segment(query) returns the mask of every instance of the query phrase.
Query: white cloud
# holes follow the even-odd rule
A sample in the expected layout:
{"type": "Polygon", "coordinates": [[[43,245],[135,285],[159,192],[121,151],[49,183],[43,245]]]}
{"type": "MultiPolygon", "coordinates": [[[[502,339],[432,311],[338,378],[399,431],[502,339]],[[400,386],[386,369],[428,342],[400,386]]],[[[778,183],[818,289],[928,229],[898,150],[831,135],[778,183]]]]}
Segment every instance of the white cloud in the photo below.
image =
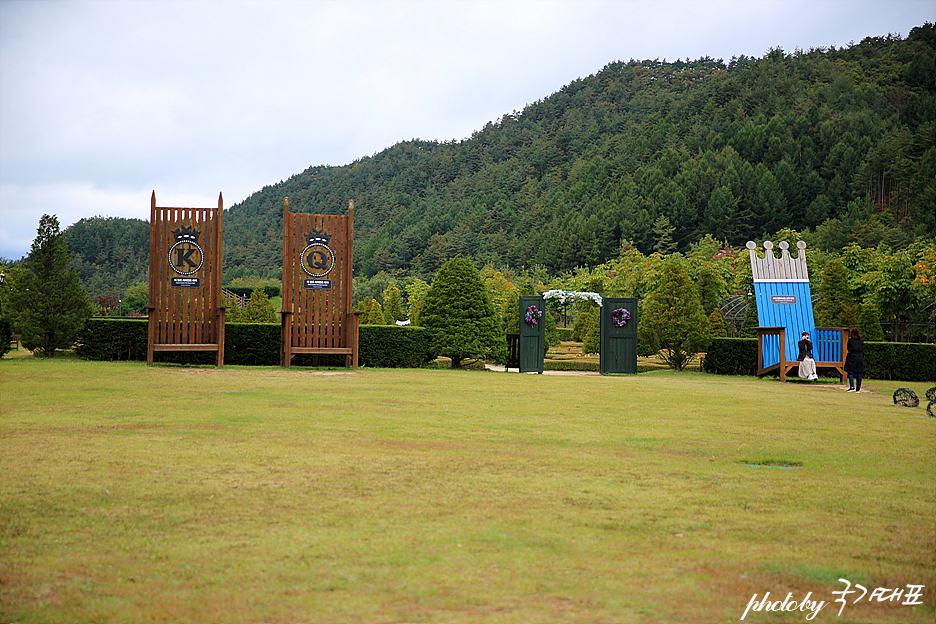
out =
{"type": "Polygon", "coordinates": [[[494,119],[546,97],[574,79],[596,72],[612,60],[760,56],[773,46],[792,49],[844,44],[871,35],[902,33],[933,18],[931,2],[913,0],[660,0],[653,2],[621,0],[422,0],[345,0],[250,2],[196,0],[174,1],[69,2],[0,0],[0,256],[17,257],[26,253],[42,212],[56,212],[64,228],[81,217],[102,215],[148,218],[149,196],[189,198],[193,205],[213,205],[222,190],[229,206],[265,186],[319,164],[341,165],[409,138],[460,140],[494,119]]]}

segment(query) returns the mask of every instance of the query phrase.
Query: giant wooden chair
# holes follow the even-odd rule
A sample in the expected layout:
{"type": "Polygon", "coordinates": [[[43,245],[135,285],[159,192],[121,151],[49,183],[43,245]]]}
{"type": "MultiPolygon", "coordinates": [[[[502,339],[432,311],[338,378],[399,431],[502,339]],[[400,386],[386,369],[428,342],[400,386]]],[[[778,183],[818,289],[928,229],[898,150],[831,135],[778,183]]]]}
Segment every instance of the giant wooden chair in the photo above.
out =
{"type": "Polygon", "coordinates": [[[222,277],[222,231],[223,199],[220,193],[217,208],[189,208],[157,207],[154,191],[151,198],[149,288],[149,321],[147,363],[152,366],[156,351],[195,352],[216,352],[216,366],[223,367],[225,308],[221,291],[222,277]]]}
{"type": "Polygon", "coordinates": [[[344,355],[346,364],[356,370],[358,366],[358,318],[352,307],[353,201],[349,203],[347,216],[290,213],[288,197],[283,206],[283,256],[281,328],[282,336],[281,365],[289,369],[294,354],[331,354],[344,355]]]}
{"type": "Polygon", "coordinates": [[[780,242],[781,258],[774,256],[772,241],[764,241],[764,258],[758,256],[755,242],[748,241],[747,245],[752,271],[759,326],[756,330],[758,337],[758,376],[778,371],[781,381],[786,381],[786,376],[791,369],[798,367],[798,344],[802,331],[807,331],[811,337],[817,370],[823,368],[837,369],[843,381],[847,378],[844,367],[848,330],[844,328],[815,328],[805,251],[806,243],[802,241],[797,242],[798,253],[796,258],[791,257],[786,242],[780,242]]]}

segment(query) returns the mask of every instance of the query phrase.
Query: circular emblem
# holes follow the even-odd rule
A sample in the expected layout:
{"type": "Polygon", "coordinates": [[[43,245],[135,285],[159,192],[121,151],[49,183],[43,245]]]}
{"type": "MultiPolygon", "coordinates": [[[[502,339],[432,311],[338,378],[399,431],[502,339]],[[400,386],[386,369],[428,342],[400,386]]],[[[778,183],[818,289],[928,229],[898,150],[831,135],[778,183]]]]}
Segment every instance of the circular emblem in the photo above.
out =
{"type": "Polygon", "coordinates": [[[191,240],[179,240],[169,248],[169,263],[173,270],[179,275],[188,276],[198,272],[203,265],[204,255],[202,248],[195,242],[191,240]]]}
{"type": "Polygon", "coordinates": [[[311,277],[316,278],[322,277],[328,274],[335,264],[335,257],[331,249],[326,245],[320,242],[313,242],[304,248],[301,254],[301,264],[305,273],[311,277]]]}

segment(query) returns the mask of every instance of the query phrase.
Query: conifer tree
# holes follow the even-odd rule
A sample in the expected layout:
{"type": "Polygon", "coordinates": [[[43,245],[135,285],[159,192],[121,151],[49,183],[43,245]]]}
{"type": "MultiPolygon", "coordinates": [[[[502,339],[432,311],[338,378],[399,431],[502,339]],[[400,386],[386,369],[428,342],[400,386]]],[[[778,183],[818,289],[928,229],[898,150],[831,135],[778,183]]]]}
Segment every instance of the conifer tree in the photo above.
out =
{"type": "Polygon", "coordinates": [[[386,323],[383,310],[379,302],[378,302],[373,298],[369,298],[366,300],[364,312],[360,320],[360,324],[367,325],[385,325],[386,323]]]}
{"type": "Polygon", "coordinates": [[[252,291],[249,301],[245,309],[241,322],[250,323],[274,323],[277,321],[276,312],[267,295],[264,289],[258,288],[252,291]]]}
{"type": "Polygon", "coordinates": [[[664,215],[660,215],[653,223],[653,233],[656,237],[656,241],[653,250],[663,255],[667,255],[676,251],[678,245],[673,241],[673,236],[676,229],[671,223],[669,218],[664,215]]]}
{"type": "Polygon", "coordinates": [[[70,347],[87,318],[93,314],[93,308],[73,266],[56,216],[44,214],[40,220],[36,239],[32,243],[31,251],[21,266],[26,270],[14,272],[4,310],[16,332],[21,335],[22,344],[28,349],[41,351],[45,357],[54,357],[56,350],[70,347]]]}
{"type": "Polygon", "coordinates": [[[478,272],[469,259],[457,257],[446,262],[437,273],[427,294],[421,314],[421,323],[432,330],[432,346],[434,351],[451,359],[453,368],[459,368],[465,359],[486,359],[501,363],[506,357],[506,342],[497,314],[478,272]]]}
{"type": "Polygon", "coordinates": [[[387,287],[383,292],[383,312],[386,325],[395,325],[396,321],[403,320],[406,318],[402,308],[400,293],[395,281],[391,281],[387,287]]]}
{"type": "Polygon", "coordinates": [[[708,321],[695,289],[684,266],[684,260],[677,256],[673,256],[664,261],[656,289],[648,295],[641,322],[657,339],[661,348],[660,353],[669,366],[679,371],[699,352],[704,350],[710,342],[708,321]]]}
{"type": "Polygon", "coordinates": [[[427,293],[429,289],[429,285],[424,281],[415,277],[414,279],[406,284],[405,291],[407,298],[407,307],[408,317],[414,325],[420,325],[420,317],[421,309],[427,293]]]}
{"type": "Polygon", "coordinates": [[[857,320],[856,316],[857,308],[848,285],[847,271],[841,259],[835,258],[827,263],[822,274],[822,281],[818,288],[818,297],[815,309],[816,325],[826,327],[855,327],[857,320]]]}
{"type": "Polygon", "coordinates": [[[718,337],[727,337],[728,335],[726,327],[722,316],[718,308],[715,308],[709,317],[709,333],[713,338],[718,337]]]}

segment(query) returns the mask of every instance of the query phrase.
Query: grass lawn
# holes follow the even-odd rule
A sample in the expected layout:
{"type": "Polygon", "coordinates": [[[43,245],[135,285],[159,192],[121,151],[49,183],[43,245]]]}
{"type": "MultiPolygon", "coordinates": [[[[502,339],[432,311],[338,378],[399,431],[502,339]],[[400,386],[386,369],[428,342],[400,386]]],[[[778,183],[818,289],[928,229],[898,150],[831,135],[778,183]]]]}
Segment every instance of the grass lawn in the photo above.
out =
{"type": "MultiPolygon", "coordinates": [[[[753,595],[826,602],[813,622],[933,623],[936,610],[936,423],[920,408],[893,407],[890,394],[901,385],[923,397],[929,384],[869,381],[857,396],[832,383],[807,384],[662,371],[630,376],[549,375],[439,370],[316,371],[296,368],[197,368],[18,357],[0,359],[0,623],[152,622],[233,623],[723,623],[739,621],[753,595]],[[868,600],[876,588],[907,589],[906,585],[925,585],[917,606],[868,600]],[[840,577],[868,588],[868,596],[839,610],[840,577]]],[[[807,612],[750,611],[744,622],[806,622],[807,612]]]]}

